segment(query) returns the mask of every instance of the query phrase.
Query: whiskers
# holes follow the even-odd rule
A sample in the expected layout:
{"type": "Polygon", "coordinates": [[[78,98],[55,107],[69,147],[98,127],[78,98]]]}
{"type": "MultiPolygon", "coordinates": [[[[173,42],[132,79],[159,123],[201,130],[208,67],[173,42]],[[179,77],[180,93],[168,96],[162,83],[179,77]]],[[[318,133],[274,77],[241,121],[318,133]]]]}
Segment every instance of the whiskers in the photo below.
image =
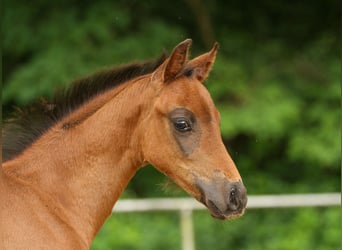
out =
{"type": "Polygon", "coordinates": [[[185,194],[184,190],[179,187],[178,185],[168,178],[165,177],[165,178],[161,183],[157,184],[158,188],[163,191],[163,193],[167,194],[169,196],[178,196],[182,194],[185,194]]]}

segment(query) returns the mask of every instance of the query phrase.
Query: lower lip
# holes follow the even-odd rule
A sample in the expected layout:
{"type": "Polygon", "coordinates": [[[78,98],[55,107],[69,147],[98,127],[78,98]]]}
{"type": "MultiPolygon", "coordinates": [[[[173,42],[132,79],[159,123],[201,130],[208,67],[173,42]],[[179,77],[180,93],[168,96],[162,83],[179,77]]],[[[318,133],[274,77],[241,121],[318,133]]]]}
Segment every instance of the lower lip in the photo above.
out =
{"type": "Polygon", "coordinates": [[[214,213],[211,212],[211,216],[216,219],[222,220],[239,218],[240,217],[243,215],[243,211],[242,213],[235,213],[227,215],[222,214],[218,214],[214,213]]]}

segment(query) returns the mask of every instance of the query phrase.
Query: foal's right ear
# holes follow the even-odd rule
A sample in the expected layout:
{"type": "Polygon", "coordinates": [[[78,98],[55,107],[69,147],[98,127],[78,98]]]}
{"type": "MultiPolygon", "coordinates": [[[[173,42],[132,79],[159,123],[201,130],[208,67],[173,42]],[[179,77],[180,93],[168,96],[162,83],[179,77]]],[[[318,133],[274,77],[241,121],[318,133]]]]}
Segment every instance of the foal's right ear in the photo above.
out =
{"type": "Polygon", "coordinates": [[[164,83],[167,83],[176,78],[176,77],[180,72],[183,68],[187,61],[189,52],[190,44],[191,46],[192,40],[190,39],[186,39],[175,47],[172,52],[171,56],[165,61],[166,65],[163,70],[163,79],[164,83]]]}

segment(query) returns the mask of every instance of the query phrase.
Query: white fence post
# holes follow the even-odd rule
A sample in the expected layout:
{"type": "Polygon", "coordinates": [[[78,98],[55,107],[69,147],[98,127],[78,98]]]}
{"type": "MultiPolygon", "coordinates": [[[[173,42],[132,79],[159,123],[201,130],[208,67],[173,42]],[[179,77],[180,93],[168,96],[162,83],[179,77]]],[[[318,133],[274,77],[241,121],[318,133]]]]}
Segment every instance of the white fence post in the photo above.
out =
{"type": "Polygon", "coordinates": [[[192,214],[192,210],[188,209],[181,209],[180,212],[180,220],[182,239],[182,250],[195,250],[195,244],[193,228],[192,214]]]}

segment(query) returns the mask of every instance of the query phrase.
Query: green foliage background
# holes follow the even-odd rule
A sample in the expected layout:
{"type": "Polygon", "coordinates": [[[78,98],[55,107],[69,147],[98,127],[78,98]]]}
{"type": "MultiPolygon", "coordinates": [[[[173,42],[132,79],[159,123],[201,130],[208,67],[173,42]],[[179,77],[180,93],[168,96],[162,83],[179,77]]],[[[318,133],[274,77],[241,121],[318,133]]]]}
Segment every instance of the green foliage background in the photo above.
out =
{"type": "MultiPolygon", "coordinates": [[[[72,79],[91,73],[104,66],[119,64],[156,57],[165,49],[169,51],[178,43],[188,37],[193,37],[192,55],[196,55],[205,51],[217,40],[221,48],[207,86],[221,114],[222,123],[221,130],[225,143],[237,165],[250,194],[264,194],[330,192],[340,191],[340,71],[338,30],[340,22],[338,1],[302,1],[298,2],[261,0],[256,2],[187,0],[176,0],[171,2],[126,0],[113,1],[97,0],[48,1],[36,0],[29,1],[3,0],[3,72],[2,111],[5,119],[15,105],[26,105],[41,96],[51,96],[58,87],[67,86],[72,79]]],[[[215,221],[207,212],[194,212],[197,249],[226,249],[230,248],[247,250],[270,249],[340,249],[341,217],[340,208],[284,209],[250,210],[240,219],[228,222],[215,221]]],[[[92,249],[180,249],[179,217],[176,213],[116,214],[109,218],[92,245],[92,249]]],[[[146,167],[138,172],[123,195],[130,198],[139,197],[186,196],[152,167],[146,167]]]]}

